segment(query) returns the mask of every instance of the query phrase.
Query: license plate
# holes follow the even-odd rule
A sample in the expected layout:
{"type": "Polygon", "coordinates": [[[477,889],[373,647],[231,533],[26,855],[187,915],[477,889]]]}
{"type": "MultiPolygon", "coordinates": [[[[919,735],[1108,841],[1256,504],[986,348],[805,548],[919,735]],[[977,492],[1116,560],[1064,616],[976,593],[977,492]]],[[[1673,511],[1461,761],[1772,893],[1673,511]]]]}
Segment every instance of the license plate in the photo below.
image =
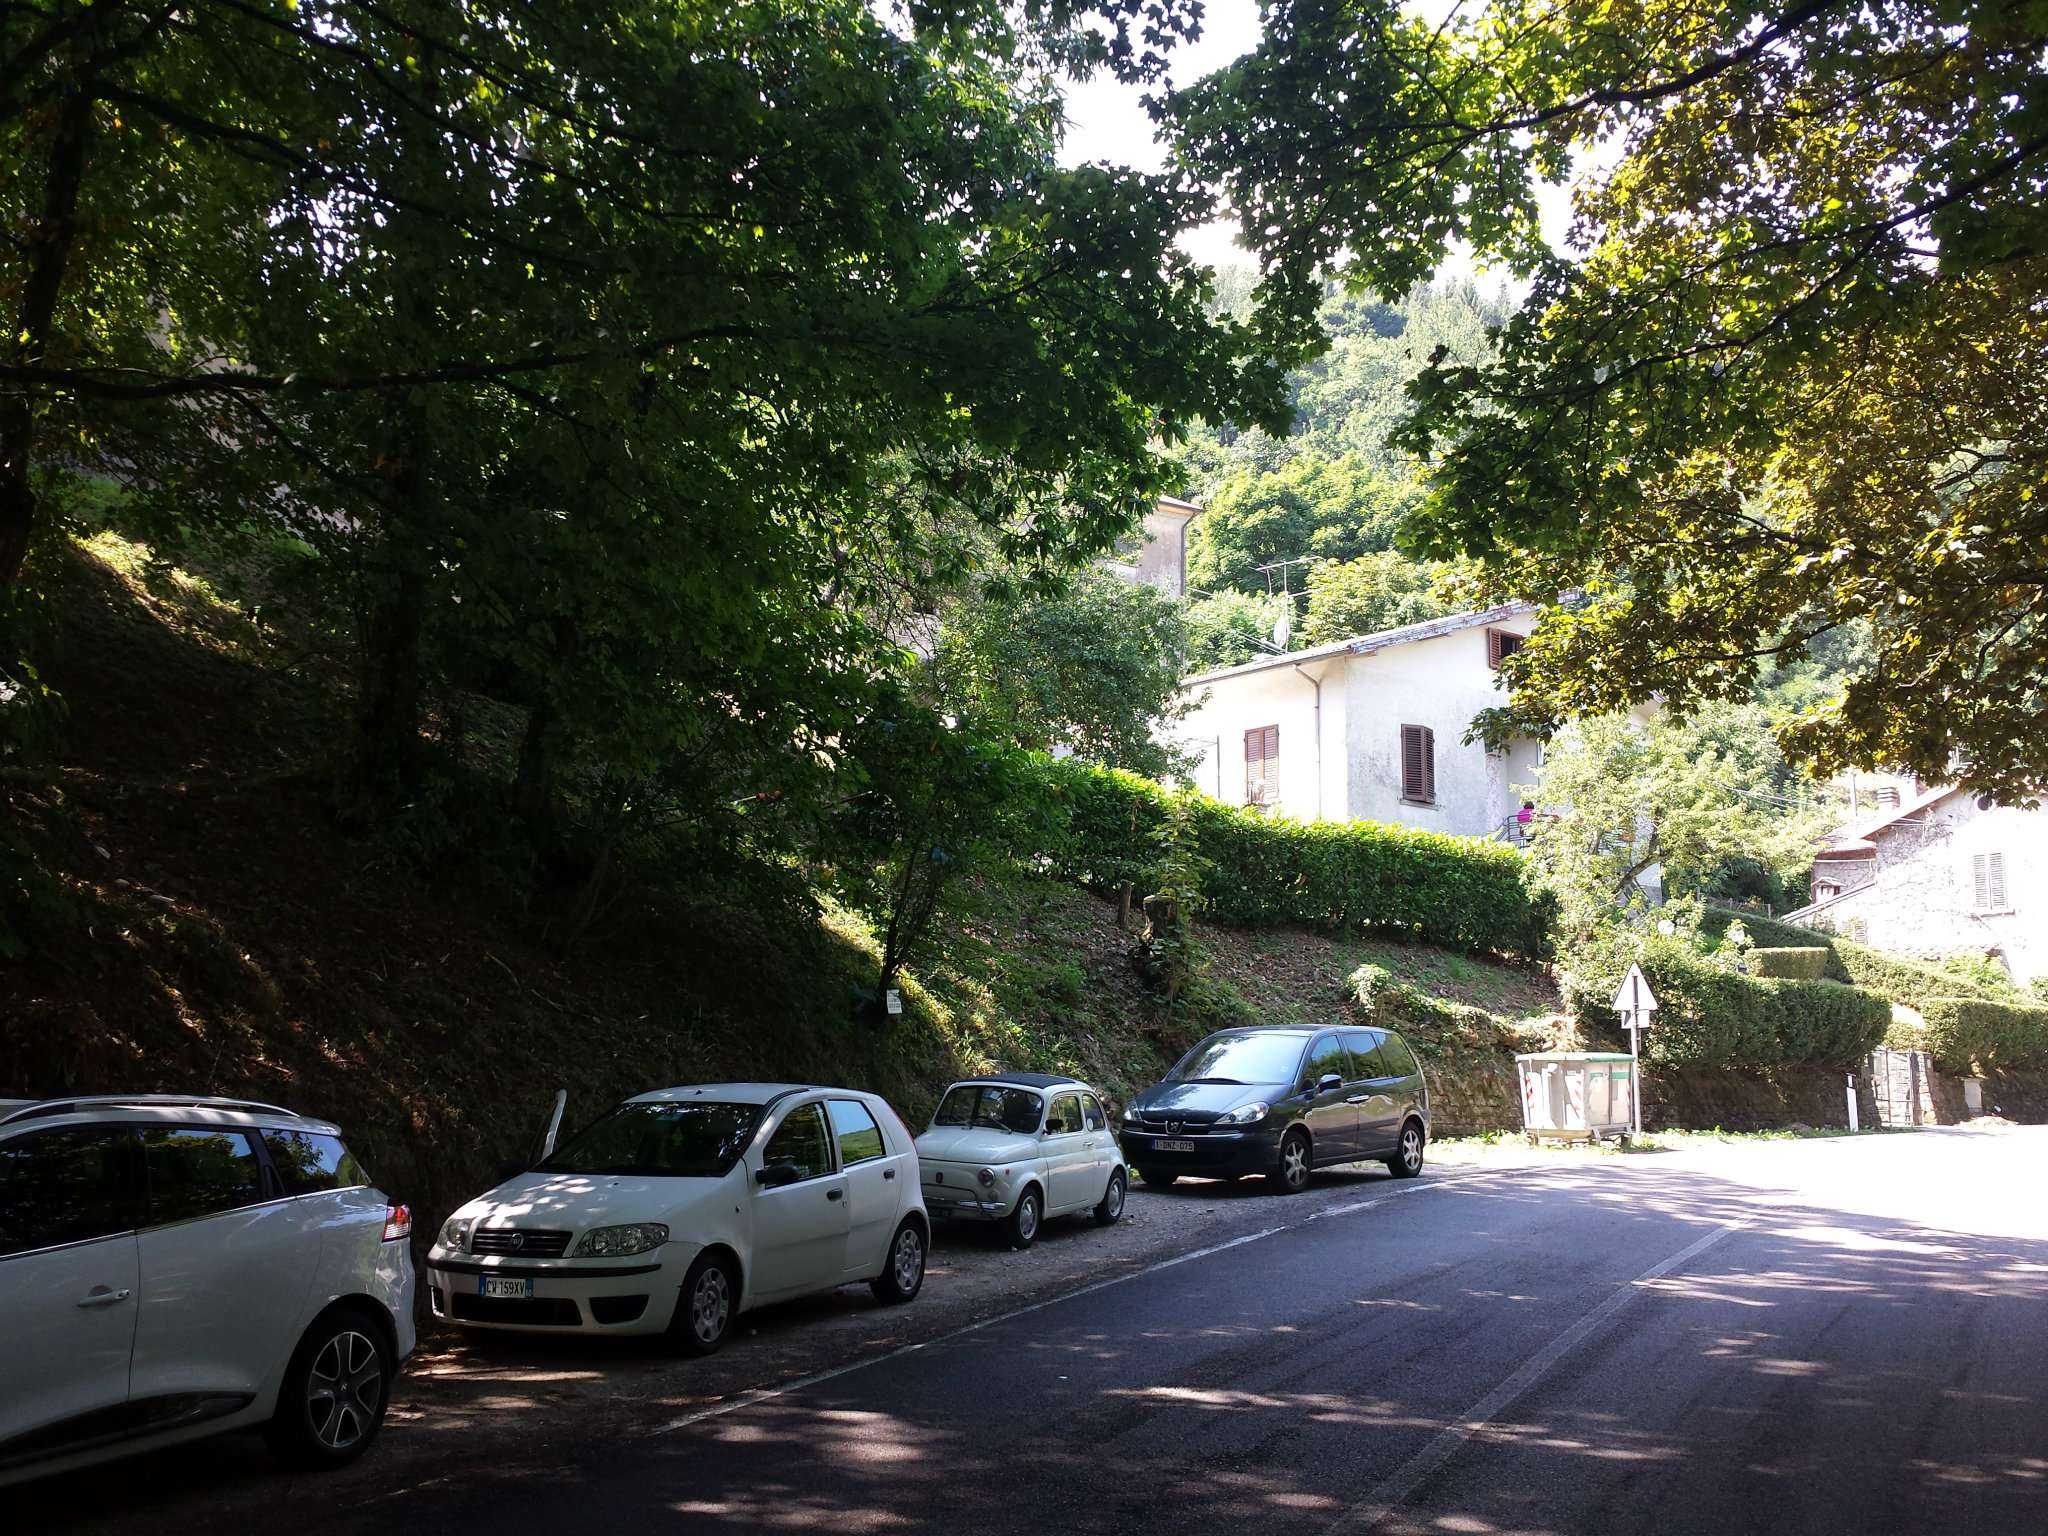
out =
{"type": "Polygon", "coordinates": [[[1165,1152],[1182,1152],[1191,1153],[1197,1150],[1194,1141],[1186,1139],[1154,1139],[1153,1150],[1165,1152]]]}
{"type": "Polygon", "coordinates": [[[484,1297],[495,1298],[530,1298],[532,1293],[532,1283],[531,1279],[504,1277],[482,1276],[479,1283],[479,1294],[484,1297]]]}

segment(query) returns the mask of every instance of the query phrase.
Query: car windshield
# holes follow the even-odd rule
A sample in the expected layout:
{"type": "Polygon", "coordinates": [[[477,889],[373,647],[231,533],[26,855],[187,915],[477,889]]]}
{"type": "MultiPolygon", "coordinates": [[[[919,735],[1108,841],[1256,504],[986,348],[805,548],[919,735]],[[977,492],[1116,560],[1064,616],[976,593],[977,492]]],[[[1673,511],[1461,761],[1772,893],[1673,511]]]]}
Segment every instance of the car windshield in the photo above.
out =
{"type": "Polygon", "coordinates": [[[1246,1085],[1293,1082],[1303,1047],[1303,1036],[1292,1033],[1256,1033],[1217,1035],[1200,1043],[1188,1052],[1167,1076],[1168,1082],[1209,1082],[1246,1085]]]}
{"type": "Polygon", "coordinates": [[[1039,1095],[1028,1090],[987,1085],[957,1085],[948,1091],[932,1121],[933,1127],[967,1128],[972,1127],[996,1129],[1017,1133],[1028,1134],[1037,1130],[1042,1106],[1039,1095]]]}
{"type": "Polygon", "coordinates": [[[557,1149],[539,1166],[542,1171],[599,1175],[647,1175],[681,1177],[718,1177],[726,1174],[743,1151],[762,1113],[760,1105],[694,1101],[690,1102],[631,1102],[621,1105],[557,1149]]]}

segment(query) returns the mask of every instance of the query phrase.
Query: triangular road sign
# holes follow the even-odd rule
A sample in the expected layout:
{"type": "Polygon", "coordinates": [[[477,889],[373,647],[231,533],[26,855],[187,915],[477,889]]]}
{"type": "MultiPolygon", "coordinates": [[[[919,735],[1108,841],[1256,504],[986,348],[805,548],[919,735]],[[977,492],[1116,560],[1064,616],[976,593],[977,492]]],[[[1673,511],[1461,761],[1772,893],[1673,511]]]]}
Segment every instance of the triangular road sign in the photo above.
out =
{"type": "Polygon", "coordinates": [[[1644,1016],[1658,1009],[1659,1005],[1638,964],[1632,963],[1617,989],[1612,1006],[1618,1013],[1644,1016]]]}

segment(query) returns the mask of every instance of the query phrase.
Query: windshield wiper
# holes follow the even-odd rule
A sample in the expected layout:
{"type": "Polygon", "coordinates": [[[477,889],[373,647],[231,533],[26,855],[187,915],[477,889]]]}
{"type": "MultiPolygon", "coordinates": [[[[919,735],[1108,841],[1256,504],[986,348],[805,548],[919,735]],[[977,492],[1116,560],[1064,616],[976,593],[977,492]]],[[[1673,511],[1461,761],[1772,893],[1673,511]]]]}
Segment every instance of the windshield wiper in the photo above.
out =
{"type": "Polygon", "coordinates": [[[1236,1079],[1224,1077],[1198,1077],[1178,1080],[1186,1083],[1240,1086],[1246,1086],[1243,1082],[1236,1079]]]}

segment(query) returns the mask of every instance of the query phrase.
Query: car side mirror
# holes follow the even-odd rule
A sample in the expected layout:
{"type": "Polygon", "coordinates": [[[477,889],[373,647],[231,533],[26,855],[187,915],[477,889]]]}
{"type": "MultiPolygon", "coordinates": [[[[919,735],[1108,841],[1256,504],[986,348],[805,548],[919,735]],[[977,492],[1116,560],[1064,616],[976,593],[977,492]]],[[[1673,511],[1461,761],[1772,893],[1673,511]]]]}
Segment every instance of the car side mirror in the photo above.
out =
{"type": "Polygon", "coordinates": [[[801,1177],[800,1170],[792,1163],[784,1162],[764,1166],[756,1174],[756,1183],[761,1186],[770,1188],[786,1186],[798,1182],[801,1177]]]}
{"type": "Polygon", "coordinates": [[[1319,1079],[1316,1091],[1325,1092],[1333,1090],[1342,1086],[1343,1080],[1340,1074],[1333,1072],[1323,1074],[1319,1079]]]}

